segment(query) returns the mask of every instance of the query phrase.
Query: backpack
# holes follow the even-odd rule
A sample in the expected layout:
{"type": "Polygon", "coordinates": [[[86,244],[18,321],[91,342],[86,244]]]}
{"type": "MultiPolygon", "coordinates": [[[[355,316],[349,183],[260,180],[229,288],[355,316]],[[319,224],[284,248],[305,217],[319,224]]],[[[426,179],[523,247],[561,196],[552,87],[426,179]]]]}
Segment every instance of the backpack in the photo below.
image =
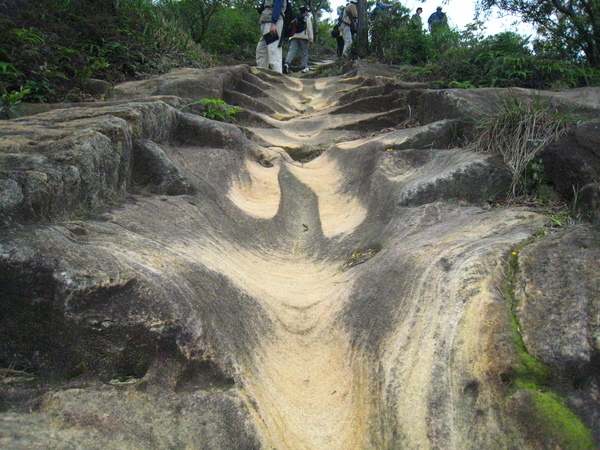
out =
{"type": "Polygon", "coordinates": [[[290,32],[289,36],[291,37],[295,35],[296,33],[300,33],[306,30],[306,22],[304,14],[298,14],[292,21],[290,25],[290,32]]]}
{"type": "Polygon", "coordinates": [[[286,2],[286,7],[284,12],[283,35],[283,39],[293,36],[292,28],[293,26],[293,22],[296,17],[296,15],[292,9],[291,2],[288,0],[286,2]]]}
{"type": "Polygon", "coordinates": [[[331,37],[336,39],[341,36],[341,33],[339,24],[336,24],[331,31],[331,37]]]}
{"type": "Polygon", "coordinates": [[[296,18],[296,33],[301,33],[306,30],[306,16],[303,14],[299,14],[296,18]]]}
{"type": "Polygon", "coordinates": [[[432,14],[428,20],[428,24],[435,25],[445,23],[447,20],[446,15],[445,13],[436,11],[436,12],[432,14]]]}

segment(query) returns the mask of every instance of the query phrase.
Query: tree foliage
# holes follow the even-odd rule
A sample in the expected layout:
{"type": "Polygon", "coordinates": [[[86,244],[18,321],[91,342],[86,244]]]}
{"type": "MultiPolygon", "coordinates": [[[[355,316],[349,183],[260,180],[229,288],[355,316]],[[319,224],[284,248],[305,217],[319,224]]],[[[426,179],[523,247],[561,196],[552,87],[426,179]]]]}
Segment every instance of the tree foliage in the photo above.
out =
{"type": "Polygon", "coordinates": [[[258,33],[258,20],[259,16],[255,8],[254,4],[247,2],[239,2],[217,12],[211,21],[207,24],[204,37],[201,43],[202,47],[213,54],[222,55],[220,59],[224,61],[230,60],[235,61],[251,61],[254,59],[258,33]]]}
{"type": "Polygon", "coordinates": [[[156,0],[156,5],[164,11],[170,21],[176,23],[185,28],[192,38],[197,43],[202,43],[205,37],[212,19],[222,11],[231,6],[231,2],[220,0],[156,0]]]}
{"type": "MultiPolygon", "coordinates": [[[[546,44],[545,48],[554,51],[558,51],[558,55],[574,60],[583,55],[589,64],[596,66],[600,66],[600,0],[478,0],[478,7],[483,11],[488,11],[494,7],[507,12],[521,16],[524,22],[534,24],[541,35],[550,41],[550,45],[546,44]]],[[[539,48],[544,48],[542,44],[539,48]]]]}
{"type": "Polygon", "coordinates": [[[22,100],[27,102],[60,101],[75,101],[87,98],[82,88],[90,77],[119,82],[164,72],[175,66],[206,66],[208,60],[185,34],[170,28],[166,19],[150,0],[121,0],[115,3],[111,0],[0,0],[0,95],[10,95],[20,92],[28,92],[22,100]]]}
{"type": "Polygon", "coordinates": [[[387,9],[379,11],[375,9],[371,14],[370,27],[371,40],[370,55],[383,62],[398,64],[415,64],[424,63],[431,59],[434,53],[434,42],[431,36],[425,34],[421,26],[410,21],[409,10],[400,4],[395,4],[387,9]]]}
{"type": "MultiPolygon", "coordinates": [[[[168,71],[176,67],[205,67],[218,64],[254,63],[256,43],[259,37],[258,18],[255,7],[261,0],[0,0],[0,93],[3,115],[13,114],[20,102],[44,102],[93,100],[84,88],[91,77],[114,83],[143,78],[168,71]]],[[[546,27],[546,39],[535,40],[532,47],[528,40],[514,33],[502,33],[487,38],[482,35],[482,23],[471,24],[463,31],[449,29],[433,34],[410,22],[407,10],[398,4],[386,14],[373,18],[362,8],[373,6],[374,0],[359,0],[359,28],[355,50],[359,57],[371,58],[384,63],[411,65],[401,75],[411,80],[427,81],[434,87],[516,86],[543,89],[558,89],[595,84],[600,80],[600,70],[581,63],[583,57],[596,58],[597,48],[587,44],[569,16],[550,9],[544,10],[557,27],[552,36],[546,27]]],[[[310,52],[311,57],[334,57],[337,41],[329,36],[332,24],[321,15],[330,8],[329,0],[291,0],[295,10],[306,3],[310,6],[315,20],[315,43],[310,52]]],[[[594,8],[584,19],[592,24],[594,8]]],[[[481,0],[507,2],[516,0],[481,0]]],[[[546,2],[555,2],[564,0],[540,0],[546,2]]]]}

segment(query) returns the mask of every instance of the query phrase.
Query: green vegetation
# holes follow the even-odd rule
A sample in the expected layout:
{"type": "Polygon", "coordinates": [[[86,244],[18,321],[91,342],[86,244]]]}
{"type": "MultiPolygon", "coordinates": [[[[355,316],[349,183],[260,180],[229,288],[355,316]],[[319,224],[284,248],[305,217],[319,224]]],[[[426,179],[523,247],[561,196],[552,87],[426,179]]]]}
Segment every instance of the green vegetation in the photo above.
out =
{"type": "Polygon", "coordinates": [[[574,449],[595,449],[592,433],[582,422],[580,418],[567,407],[559,395],[550,391],[552,378],[549,368],[528,353],[527,349],[522,337],[521,328],[517,314],[514,287],[518,265],[518,256],[521,249],[533,241],[528,241],[520,245],[510,256],[508,262],[507,276],[505,280],[504,293],[509,302],[509,312],[511,331],[515,352],[517,356],[517,363],[512,376],[509,395],[514,396],[520,393],[523,400],[520,407],[527,409],[528,422],[525,427],[530,432],[542,435],[547,443],[557,444],[559,448],[574,449]]]}
{"type": "Polygon", "coordinates": [[[243,110],[230,106],[222,100],[218,99],[200,99],[199,101],[193,102],[182,107],[181,110],[189,108],[194,111],[197,112],[210,119],[227,122],[235,122],[235,115],[243,110]]]}
{"type": "MultiPolygon", "coordinates": [[[[532,42],[530,37],[525,37],[513,32],[504,32],[491,36],[484,36],[485,22],[479,21],[471,24],[461,31],[449,28],[430,34],[410,21],[408,10],[402,7],[394,7],[378,13],[370,25],[370,32],[373,37],[370,49],[370,56],[387,63],[419,66],[406,68],[402,76],[415,81],[429,81],[439,87],[521,87],[543,89],[561,89],[600,83],[600,60],[580,57],[587,47],[594,47],[579,41],[579,46],[572,44],[569,51],[558,51],[571,36],[566,38],[562,30],[555,33],[543,32],[532,42]]],[[[500,5],[513,0],[485,0],[500,5]]],[[[545,20],[553,20],[544,13],[539,14],[545,20]]],[[[522,12],[526,20],[528,15],[522,12]]]]}
{"type": "Polygon", "coordinates": [[[541,227],[537,227],[534,231],[534,235],[536,238],[540,238],[544,236],[568,227],[581,223],[582,219],[581,215],[574,210],[574,208],[570,208],[558,201],[547,206],[543,205],[539,208],[548,214],[548,221],[541,227]]]}
{"type": "Polygon", "coordinates": [[[80,101],[88,99],[82,87],[89,78],[100,78],[115,83],[165,72],[174,67],[206,67],[215,63],[212,57],[182,32],[169,26],[163,13],[151,0],[121,0],[118,11],[111,0],[31,0],[24,2],[17,0],[0,0],[0,95],[29,91],[20,100],[31,102],[80,101]]]}
{"type": "Polygon", "coordinates": [[[518,387],[525,388],[533,388],[547,385],[550,380],[550,376],[549,369],[528,353],[521,332],[521,325],[519,322],[516,309],[517,307],[514,290],[518,268],[518,255],[523,248],[532,242],[531,240],[523,243],[512,252],[508,261],[508,268],[503,291],[505,296],[509,301],[510,325],[513,343],[518,360],[514,375],[514,381],[518,387]]]}
{"type": "Polygon", "coordinates": [[[522,100],[518,96],[510,94],[499,98],[504,108],[501,112],[478,122],[474,131],[475,139],[469,144],[469,148],[478,151],[502,155],[504,161],[512,173],[511,193],[513,197],[525,193],[531,184],[538,185],[543,181],[540,172],[544,167],[540,164],[536,165],[535,157],[549,144],[554,141],[568,129],[568,119],[553,111],[537,97],[529,101],[522,100]],[[532,178],[527,177],[528,168],[532,178]]]}
{"type": "MultiPolygon", "coordinates": [[[[1,118],[15,117],[17,102],[68,102],[93,100],[85,90],[87,80],[95,78],[114,83],[145,78],[179,67],[203,67],[244,63],[253,64],[257,35],[256,0],[28,0],[0,0],[0,95],[2,99],[1,118]]],[[[585,13],[574,16],[567,11],[562,19],[563,28],[546,31],[533,41],[516,33],[506,32],[491,36],[483,36],[484,22],[476,22],[461,30],[447,28],[432,35],[409,20],[409,10],[399,4],[364,21],[368,28],[366,35],[371,36],[366,57],[378,62],[403,65],[400,77],[408,81],[422,81],[439,88],[520,87],[543,89],[561,89],[600,84],[600,61],[595,56],[595,44],[578,24],[590,25],[585,13]],[[567,18],[573,26],[567,27],[567,18]]],[[[310,51],[311,57],[335,58],[336,42],[330,35],[332,23],[321,18],[330,9],[329,0],[311,1],[315,21],[315,44],[310,51]]],[[[525,21],[539,24],[530,12],[522,12],[525,21]]],[[[292,0],[296,8],[305,2],[292,0]]],[[[508,0],[500,6],[510,9],[508,0]]],[[[540,20],[549,15],[540,11],[540,20]]]]}
{"type": "Polygon", "coordinates": [[[596,85],[600,83],[600,70],[596,67],[584,64],[577,60],[557,60],[554,56],[532,50],[529,39],[513,32],[504,32],[491,36],[483,36],[481,32],[482,23],[471,24],[463,31],[448,29],[432,35],[415,28],[407,20],[408,16],[404,16],[406,20],[396,27],[381,30],[385,37],[381,40],[387,43],[378,56],[380,60],[389,63],[407,65],[402,72],[402,77],[409,81],[430,82],[434,87],[447,88],[515,87],[556,90],[589,85],[596,85]]]}
{"type": "Polygon", "coordinates": [[[544,392],[537,389],[527,389],[528,396],[534,408],[534,412],[544,428],[560,446],[560,448],[571,449],[591,450],[595,448],[593,436],[589,429],[582,423],[580,418],[570,410],[559,396],[551,392],[544,392]]]}
{"type": "Polygon", "coordinates": [[[562,60],[573,61],[580,60],[597,67],[600,62],[600,23],[599,6],[597,0],[478,0],[478,7],[484,12],[496,7],[503,11],[520,16],[525,23],[533,24],[542,36],[534,44],[538,51],[554,56],[556,61],[562,60]]]}
{"type": "Polygon", "coordinates": [[[18,106],[22,101],[24,97],[30,94],[30,90],[21,88],[18,92],[10,92],[12,93],[4,92],[0,97],[0,119],[8,119],[12,116],[18,116],[18,106]]]}

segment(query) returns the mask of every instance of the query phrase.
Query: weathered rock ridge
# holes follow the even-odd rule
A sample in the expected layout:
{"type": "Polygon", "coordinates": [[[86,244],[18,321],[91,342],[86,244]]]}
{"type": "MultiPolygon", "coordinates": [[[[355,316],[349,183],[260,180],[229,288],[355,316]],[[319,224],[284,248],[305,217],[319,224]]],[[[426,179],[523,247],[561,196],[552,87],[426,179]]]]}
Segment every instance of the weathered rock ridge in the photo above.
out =
{"type": "Polygon", "coordinates": [[[356,64],[343,76],[301,80],[246,66],[176,71],[164,76],[114,87],[111,102],[67,107],[0,123],[0,446],[10,448],[274,448],[281,449],[424,448],[589,448],[600,445],[600,270],[598,117],[600,88],[588,88],[556,93],[516,91],[522,97],[541,96],[558,109],[586,119],[546,152],[543,159],[559,192],[567,198],[576,194],[587,222],[536,239],[531,237],[549,218],[527,208],[491,206],[508,191],[511,176],[497,156],[464,150],[476,118],[498,111],[502,89],[432,90],[399,81],[379,67],[356,64]],[[216,122],[181,107],[200,98],[218,98],[243,109],[235,124],[216,122]]]}

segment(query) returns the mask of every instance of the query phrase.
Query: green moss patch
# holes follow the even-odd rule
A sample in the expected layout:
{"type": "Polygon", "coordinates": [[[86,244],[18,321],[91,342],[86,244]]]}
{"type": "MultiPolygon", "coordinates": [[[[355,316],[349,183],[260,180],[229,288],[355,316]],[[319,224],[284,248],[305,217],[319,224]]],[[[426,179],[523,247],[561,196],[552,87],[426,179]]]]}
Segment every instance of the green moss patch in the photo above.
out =
{"type": "Polygon", "coordinates": [[[533,400],[541,418],[545,421],[549,429],[555,433],[560,443],[564,448],[573,449],[591,449],[595,448],[592,435],[589,429],[584,425],[576,414],[572,412],[556,394],[549,392],[535,392],[533,395],[533,400]]]}
{"type": "Polygon", "coordinates": [[[566,449],[591,449],[595,448],[593,436],[591,432],[574,412],[570,410],[561,397],[549,390],[552,379],[550,369],[528,353],[521,331],[521,326],[516,311],[517,306],[514,291],[516,276],[519,267],[518,256],[521,249],[533,241],[526,241],[514,250],[509,257],[507,274],[504,286],[504,293],[509,302],[509,311],[511,335],[518,361],[514,368],[510,394],[513,399],[517,399],[514,404],[517,409],[516,414],[523,426],[528,432],[529,436],[542,443],[566,449]]]}

